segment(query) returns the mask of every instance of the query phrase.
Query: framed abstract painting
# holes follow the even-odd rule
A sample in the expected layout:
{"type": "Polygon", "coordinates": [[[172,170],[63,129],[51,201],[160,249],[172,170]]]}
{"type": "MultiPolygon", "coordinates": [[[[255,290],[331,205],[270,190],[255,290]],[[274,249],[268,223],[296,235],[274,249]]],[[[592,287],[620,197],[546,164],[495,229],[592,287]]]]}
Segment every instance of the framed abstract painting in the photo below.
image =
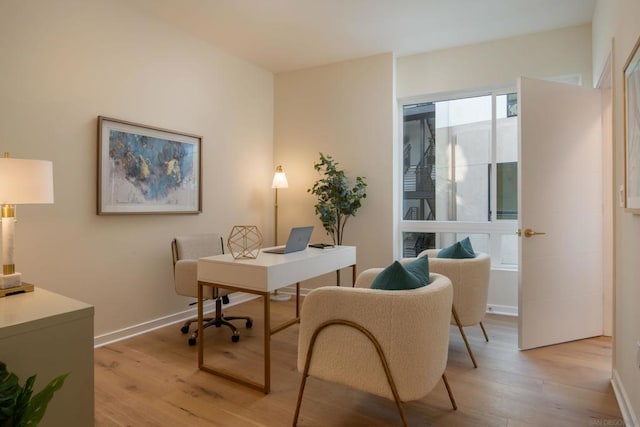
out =
{"type": "Polygon", "coordinates": [[[636,214],[640,214],[640,52],[639,48],[640,44],[640,37],[631,52],[624,67],[624,80],[623,78],[624,92],[625,150],[625,206],[628,211],[636,214]]]}
{"type": "Polygon", "coordinates": [[[203,137],[99,116],[98,121],[98,180],[97,215],[128,214],[196,214],[202,211],[201,147],[203,137]]]}

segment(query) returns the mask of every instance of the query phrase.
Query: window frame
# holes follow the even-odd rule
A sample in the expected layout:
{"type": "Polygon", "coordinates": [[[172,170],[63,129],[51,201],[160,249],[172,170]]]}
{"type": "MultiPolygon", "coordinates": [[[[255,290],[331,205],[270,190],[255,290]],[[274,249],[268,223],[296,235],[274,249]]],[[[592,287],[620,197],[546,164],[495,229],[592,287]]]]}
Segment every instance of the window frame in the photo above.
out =
{"type": "Polygon", "coordinates": [[[489,236],[489,250],[492,262],[492,269],[518,270],[518,265],[500,263],[501,257],[501,235],[515,235],[518,228],[519,219],[513,220],[497,220],[497,172],[496,97],[513,93],[517,93],[517,87],[513,85],[485,89],[461,91],[399,98],[397,102],[397,133],[395,155],[394,179],[395,183],[394,188],[394,226],[394,255],[396,259],[403,257],[403,233],[407,232],[430,233],[454,233],[485,234],[489,236]],[[491,138],[491,157],[490,198],[491,220],[487,221],[420,221],[403,219],[403,168],[404,106],[419,103],[439,102],[465,98],[479,97],[481,96],[491,96],[492,113],[491,138]]]}

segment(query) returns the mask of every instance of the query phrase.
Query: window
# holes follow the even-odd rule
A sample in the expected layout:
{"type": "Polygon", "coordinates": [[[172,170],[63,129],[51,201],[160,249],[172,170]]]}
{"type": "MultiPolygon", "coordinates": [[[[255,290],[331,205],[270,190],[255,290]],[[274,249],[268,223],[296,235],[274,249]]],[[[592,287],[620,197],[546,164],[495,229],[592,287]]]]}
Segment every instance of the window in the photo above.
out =
{"type": "Polygon", "coordinates": [[[435,101],[402,103],[402,168],[401,213],[399,217],[399,234],[401,241],[401,257],[414,256],[426,248],[443,247],[469,236],[476,250],[491,254],[494,265],[513,267],[517,264],[517,241],[514,237],[517,224],[517,136],[517,94],[505,92],[435,101]]]}

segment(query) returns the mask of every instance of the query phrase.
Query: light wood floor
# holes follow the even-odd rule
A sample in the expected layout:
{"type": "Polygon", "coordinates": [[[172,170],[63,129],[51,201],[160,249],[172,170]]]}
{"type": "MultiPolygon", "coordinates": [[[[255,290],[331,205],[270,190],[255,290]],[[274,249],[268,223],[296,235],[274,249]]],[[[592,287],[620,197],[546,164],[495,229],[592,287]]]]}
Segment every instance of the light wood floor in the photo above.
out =
{"type": "MultiPolygon", "coordinates": [[[[478,327],[466,328],[479,365],[477,369],[473,368],[457,329],[452,328],[447,376],[458,405],[458,411],[452,411],[444,385],[440,383],[431,394],[419,401],[405,403],[405,409],[411,426],[496,426],[511,427],[624,425],[610,383],[611,340],[600,337],[527,351],[518,351],[516,322],[514,318],[488,315],[485,324],[491,341],[486,344],[478,327]]],[[[96,426],[291,426],[301,375],[296,371],[297,324],[272,337],[272,394],[266,395],[198,370],[196,347],[190,347],[176,325],[95,349],[96,426]]],[[[400,426],[401,422],[394,402],[310,377],[301,409],[300,426],[400,426]]],[[[206,330],[205,351],[207,362],[242,370],[246,374],[261,381],[262,315],[260,299],[225,310],[226,315],[247,314],[254,317],[254,327],[248,331],[240,321],[241,338],[239,343],[231,343],[229,330],[225,328],[210,328],[206,330]]],[[[293,302],[272,303],[272,326],[293,314],[293,302]]]]}

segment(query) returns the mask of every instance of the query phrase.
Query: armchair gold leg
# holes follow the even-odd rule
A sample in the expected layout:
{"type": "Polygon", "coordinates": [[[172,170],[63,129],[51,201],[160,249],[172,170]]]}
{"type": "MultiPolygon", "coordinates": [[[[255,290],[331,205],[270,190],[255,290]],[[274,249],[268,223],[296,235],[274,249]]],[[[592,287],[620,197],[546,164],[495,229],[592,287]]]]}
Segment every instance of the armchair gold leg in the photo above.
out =
{"type": "Polygon", "coordinates": [[[481,322],[479,323],[485,338],[486,342],[489,342],[489,338],[484,327],[483,323],[481,322]]]}
{"type": "MultiPolygon", "coordinates": [[[[303,393],[305,387],[313,351],[317,337],[322,330],[329,326],[336,325],[343,325],[351,327],[363,333],[372,343],[376,349],[383,367],[390,387],[404,426],[408,427],[408,421],[394,381],[387,361],[381,346],[373,334],[362,326],[352,321],[340,319],[337,319],[324,322],[317,327],[312,336],[306,356],[305,365],[293,422],[293,427],[297,426],[297,422],[301,405],[303,393]]],[[[445,378],[445,385],[449,388],[447,383],[445,378]]]]}
{"type": "Polygon", "coordinates": [[[468,341],[456,311],[454,306],[452,306],[452,312],[453,316],[461,334],[467,349],[469,355],[472,361],[474,368],[477,368],[477,364],[475,358],[468,341]]]}
{"type": "Polygon", "coordinates": [[[448,393],[452,406],[454,410],[457,410],[457,405],[450,387],[445,374],[443,372],[442,378],[448,393]]]}
{"type": "MultiPolygon", "coordinates": [[[[293,422],[293,427],[297,427],[297,422],[299,415],[303,394],[306,383],[306,382],[308,375],[307,376],[308,369],[306,363],[305,366],[305,372],[303,375],[302,380],[299,391],[293,422]]],[[[309,357],[309,355],[307,359],[308,361],[309,357]]]]}

